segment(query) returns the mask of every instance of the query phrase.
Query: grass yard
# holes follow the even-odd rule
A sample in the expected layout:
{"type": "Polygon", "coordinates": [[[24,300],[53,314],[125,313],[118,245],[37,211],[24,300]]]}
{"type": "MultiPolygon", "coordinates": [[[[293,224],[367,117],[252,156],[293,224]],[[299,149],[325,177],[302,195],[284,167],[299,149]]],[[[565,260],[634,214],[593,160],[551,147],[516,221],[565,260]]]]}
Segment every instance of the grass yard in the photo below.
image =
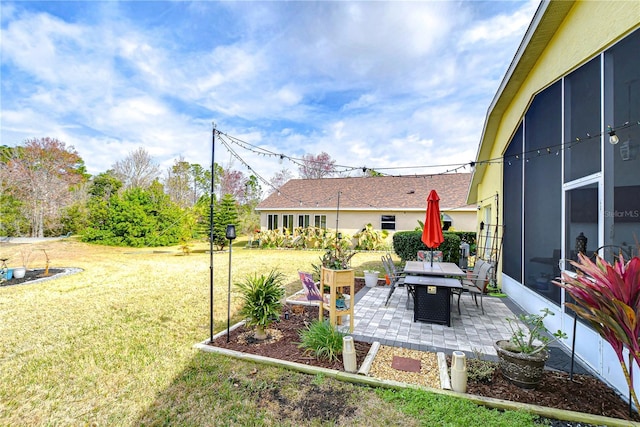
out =
{"type": "MultiPolygon", "coordinates": [[[[455,420],[446,422],[424,419],[428,410],[418,414],[404,407],[414,399],[405,397],[400,404],[389,392],[380,393],[372,389],[236,360],[195,350],[192,345],[207,338],[209,333],[209,254],[201,252],[184,256],[177,247],[152,249],[118,248],[89,245],[69,239],[29,245],[5,244],[0,245],[0,258],[10,258],[9,266],[19,266],[21,250],[33,251],[28,268],[45,268],[45,250],[52,267],[80,267],[84,272],[44,282],[0,288],[0,425],[392,425],[456,425],[455,420]],[[338,416],[308,420],[300,398],[309,393],[321,393],[334,397],[339,404],[338,416]]],[[[253,272],[260,274],[276,267],[286,275],[288,294],[300,288],[296,270],[311,270],[311,264],[318,262],[321,252],[247,250],[240,239],[233,248],[232,283],[253,272]]],[[[216,331],[226,327],[228,256],[226,252],[214,254],[214,292],[216,331]]],[[[352,258],[357,277],[365,269],[380,268],[380,253],[360,254],[352,258]]],[[[473,412],[490,414],[505,425],[532,425],[531,418],[520,414],[513,418],[473,406],[473,412]]],[[[195,249],[208,249],[208,244],[202,244],[195,249]]],[[[478,423],[489,423],[489,419],[479,418],[478,423]]]]}

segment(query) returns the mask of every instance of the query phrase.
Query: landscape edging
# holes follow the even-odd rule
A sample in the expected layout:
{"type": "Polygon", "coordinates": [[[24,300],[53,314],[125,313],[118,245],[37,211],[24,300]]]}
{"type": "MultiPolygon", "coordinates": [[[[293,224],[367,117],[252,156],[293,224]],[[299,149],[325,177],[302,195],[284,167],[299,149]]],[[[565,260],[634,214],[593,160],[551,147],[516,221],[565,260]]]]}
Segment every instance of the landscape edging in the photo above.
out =
{"type": "Polygon", "coordinates": [[[640,427],[640,423],[621,419],[529,404],[493,398],[410,384],[396,381],[379,379],[358,374],[353,374],[341,371],[277,359],[213,346],[208,344],[210,340],[206,340],[193,346],[198,349],[207,352],[215,353],[243,360],[266,364],[266,365],[280,367],[313,375],[321,374],[332,378],[357,384],[396,389],[416,389],[444,395],[466,399],[476,404],[496,409],[507,410],[520,410],[544,417],[566,421],[580,422],[617,427],[624,427],[635,426],[640,427]]]}

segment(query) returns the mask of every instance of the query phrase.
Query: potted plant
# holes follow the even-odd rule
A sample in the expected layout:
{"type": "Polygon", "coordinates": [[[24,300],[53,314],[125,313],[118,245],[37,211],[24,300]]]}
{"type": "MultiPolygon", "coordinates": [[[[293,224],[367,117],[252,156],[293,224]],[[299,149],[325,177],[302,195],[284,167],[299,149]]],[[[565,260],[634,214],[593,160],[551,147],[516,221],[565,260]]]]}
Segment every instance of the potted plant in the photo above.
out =
{"type": "Polygon", "coordinates": [[[367,287],[374,287],[378,284],[379,271],[373,270],[364,270],[364,275],[365,283],[367,287]]]}
{"type": "Polygon", "coordinates": [[[535,388],[541,380],[545,364],[549,356],[548,345],[560,339],[566,338],[566,334],[560,330],[550,335],[544,324],[544,319],[549,315],[554,315],[548,308],[541,310],[542,314],[521,314],[517,318],[507,319],[512,334],[510,340],[499,340],[494,344],[498,355],[500,368],[504,377],[517,386],[524,388],[535,388]],[[523,328],[520,320],[528,329],[523,328]]]}
{"type": "Polygon", "coordinates": [[[246,324],[248,327],[255,326],[255,331],[254,336],[256,340],[263,340],[267,338],[266,330],[274,321],[278,319],[282,310],[282,299],[285,295],[285,291],[283,285],[284,275],[276,270],[272,270],[267,276],[255,274],[247,277],[241,282],[234,285],[240,290],[242,299],[244,303],[239,313],[247,319],[246,324]]]}
{"type": "Polygon", "coordinates": [[[20,252],[22,261],[22,265],[19,267],[14,268],[13,276],[17,279],[21,279],[25,276],[29,259],[31,255],[32,250],[21,250],[20,252]]]}
{"type": "Polygon", "coordinates": [[[350,260],[356,253],[346,248],[338,242],[333,249],[327,249],[322,258],[321,279],[323,287],[323,291],[330,294],[332,286],[336,288],[336,306],[339,310],[345,308],[344,294],[340,291],[345,287],[352,287],[354,283],[354,271],[350,267],[350,260]]]}

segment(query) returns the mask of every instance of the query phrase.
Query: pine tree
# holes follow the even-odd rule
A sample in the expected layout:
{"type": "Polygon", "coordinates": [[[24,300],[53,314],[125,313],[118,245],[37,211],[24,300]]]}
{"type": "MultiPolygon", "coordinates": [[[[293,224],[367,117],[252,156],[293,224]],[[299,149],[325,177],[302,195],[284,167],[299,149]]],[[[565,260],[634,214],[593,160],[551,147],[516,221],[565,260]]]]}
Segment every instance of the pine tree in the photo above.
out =
{"type": "Polygon", "coordinates": [[[218,250],[223,250],[227,242],[226,235],[226,229],[227,225],[232,224],[238,227],[238,213],[236,200],[234,198],[231,194],[225,194],[220,201],[215,205],[214,210],[213,242],[217,247],[218,250]]]}

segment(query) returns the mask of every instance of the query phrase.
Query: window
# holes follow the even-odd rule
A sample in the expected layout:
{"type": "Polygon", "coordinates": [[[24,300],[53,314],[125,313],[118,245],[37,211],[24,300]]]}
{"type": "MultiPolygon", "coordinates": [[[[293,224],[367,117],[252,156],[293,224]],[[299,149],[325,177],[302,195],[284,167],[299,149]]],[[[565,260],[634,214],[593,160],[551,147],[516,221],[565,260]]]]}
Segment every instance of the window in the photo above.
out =
{"type": "MultiPolygon", "coordinates": [[[[605,136],[605,171],[604,220],[605,230],[603,245],[615,245],[611,254],[602,253],[610,263],[614,253],[622,250],[626,258],[632,255],[638,255],[637,241],[640,237],[640,125],[624,126],[625,123],[634,124],[640,117],[640,58],[638,54],[640,47],[640,29],[605,52],[604,82],[605,92],[605,106],[610,106],[605,111],[605,123],[617,128],[616,134],[620,141],[614,145],[610,143],[608,135],[605,136]],[[613,166],[606,170],[609,165],[613,166]]],[[[594,250],[598,247],[595,239],[589,236],[589,248],[594,250]]]]}
{"type": "Polygon", "coordinates": [[[283,215],[283,228],[289,231],[289,232],[293,232],[293,216],[292,214],[290,215],[283,215]]]}
{"type": "Polygon", "coordinates": [[[524,211],[525,215],[524,228],[524,278],[526,286],[557,303],[560,303],[560,288],[550,283],[555,277],[562,241],[561,237],[562,229],[561,215],[562,195],[561,156],[551,155],[537,155],[537,151],[545,152],[547,147],[560,145],[562,141],[562,90],[561,82],[556,82],[535,97],[524,119],[525,148],[526,158],[521,157],[519,162],[524,162],[524,211]]]}
{"type": "Polygon", "coordinates": [[[445,231],[449,230],[449,228],[451,228],[453,221],[451,217],[449,215],[442,213],[441,215],[443,226],[442,225],[442,230],[445,231]]]}
{"type": "Polygon", "coordinates": [[[314,218],[314,226],[322,229],[326,229],[326,215],[315,215],[314,218]]]}
{"type": "Polygon", "coordinates": [[[268,225],[267,229],[270,230],[274,230],[278,229],[278,215],[276,214],[270,214],[267,216],[268,220],[268,225]]]}
{"type": "Polygon", "coordinates": [[[395,230],[396,228],[395,219],[395,215],[382,215],[381,218],[381,229],[384,230],[395,230]]]}
{"type": "Polygon", "coordinates": [[[503,171],[504,223],[504,235],[502,257],[503,255],[503,273],[515,280],[522,283],[522,184],[523,162],[519,161],[515,161],[515,156],[523,152],[523,130],[521,124],[509,144],[504,156],[503,171]]]}
{"type": "Polygon", "coordinates": [[[298,215],[298,227],[306,228],[309,227],[310,223],[310,215],[298,215]]]}
{"type": "Polygon", "coordinates": [[[600,171],[601,158],[600,153],[600,138],[595,135],[600,135],[600,56],[591,61],[564,78],[565,120],[564,141],[570,141],[565,147],[564,153],[565,169],[565,183],[600,171]]]}

